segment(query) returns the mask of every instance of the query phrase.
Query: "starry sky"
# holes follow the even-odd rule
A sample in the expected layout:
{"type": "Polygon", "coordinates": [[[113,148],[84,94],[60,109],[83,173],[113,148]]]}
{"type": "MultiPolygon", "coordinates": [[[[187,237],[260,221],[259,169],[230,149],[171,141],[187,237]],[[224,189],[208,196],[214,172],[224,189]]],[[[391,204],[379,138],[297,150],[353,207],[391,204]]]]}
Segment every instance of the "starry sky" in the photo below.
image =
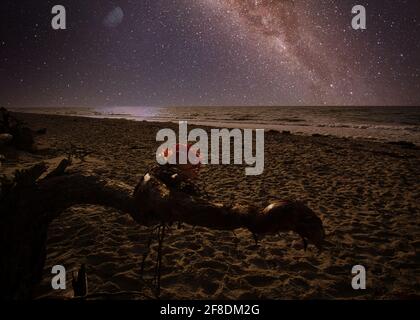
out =
{"type": "Polygon", "coordinates": [[[5,0],[0,11],[0,105],[7,107],[82,106],[206,106],[357,105],[420,105],[420,0],[336,0],[108,0],[69,0],[51,1],[5,0]],[[67,11],[67,30],[52,30],[51,25],[51,8],[57,4],[64,5],[67,11]],[[351,8],[358,3],[367,8],[367,30],[353,30],[351,8]]]}

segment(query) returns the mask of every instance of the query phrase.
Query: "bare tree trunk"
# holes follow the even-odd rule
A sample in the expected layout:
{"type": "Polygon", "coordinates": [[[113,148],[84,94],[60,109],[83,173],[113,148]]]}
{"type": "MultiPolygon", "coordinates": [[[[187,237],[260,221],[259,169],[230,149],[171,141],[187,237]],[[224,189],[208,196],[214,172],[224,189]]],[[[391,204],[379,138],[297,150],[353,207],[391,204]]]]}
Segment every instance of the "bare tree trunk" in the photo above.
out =
{"type": "Polygon", "coordinates": [[[243,227],[256,234],[276,233],[280,231],[294,231],[318,245],[323,238],[324,233],[321,220],[308,208],[298,203],[288,202],[273,204],[262,210],[249,206],[227,207],[209,202],[198,197],[169,186],[151,173],[144,176],[134,190],[125,184],[101,178],[95,175],[77,172],[60,176],[49,175],[43,179],[38,179],[46,169],[42,163],[16,176],[14,184],[5,190],[2,185],[0,197],[0,246],[1,254],[0,271],[1,299],[31,299],[31,289],[41,278],[46,256],[46,245],[48,226],[64,209],[77,204],[91,204],[112,207],[122,212],[130,214],[138,224],[145,225],[162,224],[176,222],[184,222],[191,225],[196,225],[218,230],[232,230],[243,227]]]}
{"type": "Polygon", "coordinates": [[[0,199],[0,220],[1,254],[0,271],[1,297],[8,299],[29,299],[32,286],[41,280],[42,272],[45,260],[47,232],[49,224],[65,209],[75,204],[95,204],[114,207],[119,210],[130,213],[134,212],[134,202],[132,196],[132,188],[125,185],[102,180],[96,176],[81,174],[71,174],[45,179],[31,185],[18,184],[10,191],[0,199]]]}
{"type": "Polygon", "coordinates": [[[148,185],[146,200],[145,194],[133,193],[133,189],[125,184],[99,178],[98,176],[81,173],[76,173],[39,180],[34,184],[26,183],[17,185],[5,196],[0,199],[0,220],[1,254],[0,271],[1,297],[7,299],[30,299],[32,286],[40,281],[46,257],[46,244],[48,225],[67,208],[77,204],[91,204],[112,207],[122,212],[130,214],[138,224],[147,225],[178,220],[186,223],[206,226],[212,228],[224,229],[221,219],[226,219],[226,230],[239,227],[239,223],[232,224],[228,216],[226,209],[209,204],[194,202],[199,210],[193,212],[188,206],[192,204],[191,199],[182,199],[181,193],[176,195],[183,205],[176,206],[172,197],[167,198],[162,194],[171,192],[161,183],[157,181],[155,186],[148,185]]]}

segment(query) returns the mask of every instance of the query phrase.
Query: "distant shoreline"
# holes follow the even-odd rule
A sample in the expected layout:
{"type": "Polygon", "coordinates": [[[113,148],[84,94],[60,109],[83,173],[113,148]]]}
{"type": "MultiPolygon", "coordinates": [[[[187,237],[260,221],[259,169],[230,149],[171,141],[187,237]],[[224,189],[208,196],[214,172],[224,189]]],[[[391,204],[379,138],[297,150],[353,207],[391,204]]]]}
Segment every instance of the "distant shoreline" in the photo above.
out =
{"type": "MultiPolygon", "coordinates": [[[[412,123],[403,124],[393,123],[384,123],[338,122],[329,121],[319,122],[315,119],[310,123],[306,118],[293,115],[274,115],[273,119],[255,118],[255,114],[244,112],[235,107],[226,107],[225,109],[233,110],[236,114],[227,113],[231,118],[205,109],[182,107],[158,108],[137,107],[95,108],[90,107],[66,108],[44,107],[46,108],[14,108],[10,110],[19,113],[70,116],[106,119],[121,119],[162,123],[168,122],[175,123],[182,120],[192,125],[221,128],[260,129],[288,132],[299,135],[309,136],[314,135],[333,136],[383,142],[399,142],[403,141],[420,145],[420,124],[412,123]],[[150,110],[169,110],[173,113],[155,114],[149,114],[150,110]],[[139,110],[145,110],[149,113],[143,114],[133,114],[139,110]],[[182,112],[172,112],[178,108],[182,108],[182,112]],[[204,120],[200,118],[202,112],[204,120]]],[[[263,112],[275,107],[262,107],[263,112]]],[[[417,116],[420,120],[420,108],[417,116]]]]}

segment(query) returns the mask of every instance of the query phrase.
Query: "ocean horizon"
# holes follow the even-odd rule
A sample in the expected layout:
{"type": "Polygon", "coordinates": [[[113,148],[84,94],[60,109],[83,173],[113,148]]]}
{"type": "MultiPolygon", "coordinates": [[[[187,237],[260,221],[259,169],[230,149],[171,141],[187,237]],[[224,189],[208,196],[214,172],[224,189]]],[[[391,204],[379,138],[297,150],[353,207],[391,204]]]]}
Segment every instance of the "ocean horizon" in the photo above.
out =
{"type": "Polygon", "coordinates": [[[128,107],[48,107],[14,108],[13,111],[47,114],[103,118],[114,118],[138,121],[169,122],[188,121],[189,124],[217,127],[242,128],[257,128],[269,130],[290,131],[291,133],[308,135],[316,134],[384,141],[405,141],[420,144],[420,107],[413,106],[401,107],[392,107],[388,106],[382,107],[367,106],[361,107],[283,107],[221,107],[142,107],[138,106],[128,107]]]}

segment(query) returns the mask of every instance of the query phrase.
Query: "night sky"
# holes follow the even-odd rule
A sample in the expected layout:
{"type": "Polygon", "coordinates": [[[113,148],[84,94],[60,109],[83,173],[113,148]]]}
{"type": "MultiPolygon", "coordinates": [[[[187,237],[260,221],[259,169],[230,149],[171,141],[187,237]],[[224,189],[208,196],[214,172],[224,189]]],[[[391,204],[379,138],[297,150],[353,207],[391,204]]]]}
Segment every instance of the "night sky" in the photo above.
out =
{"type": "Polygon", "coordinates": [[[47,1],[5,0],[1,5],[0,60],[0,106],[10,107],[29,106],[126,106],[301,105],[420,105],[420,0],[375,0],[369,1],[347,0],[150,0],[73,0],[47,1]],[[54,31],[51,27],[51,8],[58,3],[67,8],[67,30],[54,31]],[[363,31],[351,29],[351,8],[358,3],[367,8],[367,30],[363,31]]]}

